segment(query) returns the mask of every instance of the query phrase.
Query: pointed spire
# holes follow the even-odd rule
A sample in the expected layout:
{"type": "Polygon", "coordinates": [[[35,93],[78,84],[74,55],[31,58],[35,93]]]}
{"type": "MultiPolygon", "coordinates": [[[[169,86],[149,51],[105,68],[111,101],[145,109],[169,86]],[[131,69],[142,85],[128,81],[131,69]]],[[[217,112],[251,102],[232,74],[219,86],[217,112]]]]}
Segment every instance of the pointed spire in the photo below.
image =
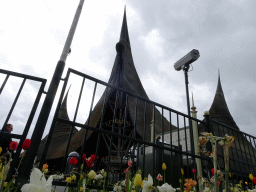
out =
{"type": "Polygon", "coordinates": [[[194,105],[193,92],[192,93],[192,108],[191,106],[192,111],[195,111],[196,107],[194,105]]]}
{"type": "Polygon", "coordinates": [[[125,5],[124,12],[122,27],[120,36],[120,40],[123,39],[130,47],[130,44],[128,30],[126,16],[126,7],[125,5]]]}
{"type": "Polygon", "coordinates": [[[220,72],[218,68],[218,83],[216,93],[217,95],[217,93],[224,94],[222,88],[220,78],[220,72]]]}

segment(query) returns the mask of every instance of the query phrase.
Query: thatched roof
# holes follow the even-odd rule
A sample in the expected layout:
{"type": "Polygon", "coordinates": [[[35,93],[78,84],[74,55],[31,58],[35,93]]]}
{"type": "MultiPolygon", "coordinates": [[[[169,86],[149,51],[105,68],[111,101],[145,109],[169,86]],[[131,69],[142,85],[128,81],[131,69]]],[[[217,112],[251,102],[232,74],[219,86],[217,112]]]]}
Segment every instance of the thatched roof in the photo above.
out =
{"type": "MultiPolygon", "coordinates": [[[[236,160],[243,161],[243,163],[236,162],[230,161],[230,170],[235,174],[236,171],[241,172],[245,174],[249,173],[250,171],[254,172],[253,167],[256,166],[255,161],[256,150],[244,135],[240,131],[229,111],[224,95],[222,88],[220,78],[220,74],[218,77],[218,81],[216,93],[213,102],[209,111],[210,118],[223,124],[233,128],[233,130],[221,125],[217,125],[214,121],[211,126],[213,135],[223,137],[227,134],[236,138],[230,149],[230,158],[236,160]],[[252,166],[249,164],[254,164],[252,166]]],[[[224,163],[223,158],[218,157],[218,162],[222,170],[224,170],[224,163]]],[[[219,144],[217,147],[218,155],[223,155],[223,149],[219,144]]],[[[202,124],[199,127],[200,132],[204,131],[202,124]]]]}
{"type": "MultiPolygon", "coordinates": [[[[72,126],[67,124],[63,123],[57,121],[55,125],[53,133],[50,144],[48,150],[46,158],[47,160],[54,159],[55,159],[56,153],[62,146],[64,141],[67,141],[69,136],[70,131],[72,126]]],[[[69,90],[68,90],[60,108],[58,115],[58,117],[64,119],[69,120],[69,118],[67,112],[67,99],[69,90]]],[[[37,161],[40,161],[43,150],[47,139],[48,135],[41,141],[37,154],[37,161]]],[[[75,135],[78,131],[75,127],[72,134],[75,135]]]]}
{"type": "MultiPolygon", "coordinates": [[[[117,45],[117,53],[112,70],[110,78],[108,82],[110,84],[137,95],[146,99],[149,99],[143,87],[136,70],[134,64],[132,56],[127,24],[126,17],[126,12],[124,12],[123,22],[119,42],[117,45]]],[[[143,100],[138,100],[137,113],[137,121],[135,122],[136,116],[135,118],[136,98],[128,96],[128,102],[127,107],[128,115],[131,120],[133,125],[137,124],[136,125],[137,132],[143,139],[144,135],[144,127],[146,128],[146,140],[150,142],[150,124],[152,120],[153,111],[153,107],[150,103],[146,105],[146,124],[144,125],[144,114],[145,104],[143,100]]],[[[98,127],[100,122],[104,104],[104,94],[106,94],[106,103],[108,103],[111,99],[112,103],[115,99],[115,95],[116,93],[114,89],[109,89],[105,91],[93,110],[90,117],[90,122],[87,120],[86,124],[93,127],[98,127]]],[[[79,149],[83,143],[86,131],[82,128],[79,132],[72,137],[70,145],[69,152],[71,152],[79,149]]],[[[162,130],[162,116],[159,111],[155,108],[155,123],[156,133],[160,133],[162,130]]],[[[54,158],[58,158],[63,157],[66,149],[67,141],[62,144],[62,147],[55,151],[54,158]]],[[[163,130],[165,131],[170,130],[170,125],[166,118],[163,117],[163,130]]],[[[125,94],[120,94],[119,98],[121,102],[125,102],[125,94]]],[[[90,138],[92,131],[88,130],[88,134],[86,139],[90,138]]],[[[174,125],[172,128],[175,129],[174,125]]]]}
{"type": "Polygon", "coordinates": [[[210,115],[211,118],[221,123],[223,123],[232,127],[238,130],[240,130],[239,129],[230,113],[230,112],[227,105],[222,88],[220,78],[220,74],[218,77],[218,83],[216,93],[213,102],[209,111],[210,115]]]}

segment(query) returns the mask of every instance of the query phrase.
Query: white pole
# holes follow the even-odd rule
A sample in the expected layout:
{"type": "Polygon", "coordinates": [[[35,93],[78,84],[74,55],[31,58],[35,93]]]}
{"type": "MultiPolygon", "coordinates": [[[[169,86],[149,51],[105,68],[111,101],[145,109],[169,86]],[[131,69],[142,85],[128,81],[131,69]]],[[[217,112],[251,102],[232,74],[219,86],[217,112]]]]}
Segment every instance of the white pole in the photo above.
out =
{"type": "Polygon", "coordinates": [[[76,13],[71,26],[69,33],[64,46],[63,51],[61,55],[60,60],[61,61],[65,62],[71,45],[73,38],[78,22],[82,9],[84,2],[84,0],[80,0],[80,2],[77,9],[76,13]]]}
{"type": "MultiPolygon", "coordinates": [[[[199,143],[198,129],[197,122],[193,120],[192,121],[193,134],[194,140],[194,144],[195,154],[198,155],[199,150],[198,141],[199,143]]],[[[195,160],[196,162],[197,168],[197,172],[200,177],[201,178],[202,176],[202,168],[201,159],[196,158],[195,160]]],[[[192,105],[191,110],[192,108],[191,115],[193,118],[197,118],[197,111],[195,109],[197,108],[194,106],[193,93],[192,96],[192,105]]],[[[202,191],[201,179],[200,179],[199,180],[199,191],[202,191]]]]}

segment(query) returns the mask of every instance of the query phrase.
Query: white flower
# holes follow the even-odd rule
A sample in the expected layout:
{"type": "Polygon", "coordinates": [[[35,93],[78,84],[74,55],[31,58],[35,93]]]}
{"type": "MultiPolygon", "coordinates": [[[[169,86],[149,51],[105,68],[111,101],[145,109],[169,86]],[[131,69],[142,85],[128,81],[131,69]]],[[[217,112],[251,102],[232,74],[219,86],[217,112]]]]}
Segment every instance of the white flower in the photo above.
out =
{"type": "Polygon", "coordinates": [[[64,179],[64,174],[62,173],[61,175],[55,174],[56,175],[51,175],[53,176],[53,180],[59,180],[64,179]]]}
{"type": "Polygon", "coordinates": [[[148,176],[148,182],[147,180],[143,180],[143,187],[142,192],[149,192],[151,189],[153,184],[153,180],[150,174],[148,176]]]}
{"type": "Polygon", "coordinates": [[[157,186],[158,190],[161,192],[174,192],[177,190],[173,188],[172,187],[172,186],[167,183],[163,184],[160,188],[160,186],[157,186]]]}
{"type": "Polygon", "coordinates": [[[94,179],[97,180],[99,180],[103,178],[104,177],[100,174],[96,175],[94,179]]]}
{"type": "Polygon", "coordinates": [[[119,184],[119,182],[115,184],[113,190],[113,191],[117,192],[121,192],[122,190],[122,188],[119,184]]]}
{"type": "MultiPolygon", "coordinates": [[[[120,182],[121,186],[126,186],[126,179],[122,181],[121,180],[121,184],[120,182]]],[[[132,182],[129,180],[128,183],[129,188],[132,182]]]]}
{"type": "Polygon", "coordinates": [[[22,192],[51,192],[53,178],[51,175],[46,182],[46,180],[43,173],[38,169],[36,168],[34,168],[30,176],[30,183],[28,184],[23,185],[23,187],[21,189],[22,192]]]}
{"type": "Polygon", "coordinates": [[[210,192],[210,188],[204,187],[206,188],[202,191],[205,192],[210,192]]]}
{"type": "Polygon", "coordinates": [[[256,192],[256,189],[250,190],[251,189],[247,189],[248,191],[249,192],[256,192]]]}
{"type": "Polygon", "coordinates": [[[105,171],[103,168],[100,172],[103,176],[105,172],[105,171]]]}

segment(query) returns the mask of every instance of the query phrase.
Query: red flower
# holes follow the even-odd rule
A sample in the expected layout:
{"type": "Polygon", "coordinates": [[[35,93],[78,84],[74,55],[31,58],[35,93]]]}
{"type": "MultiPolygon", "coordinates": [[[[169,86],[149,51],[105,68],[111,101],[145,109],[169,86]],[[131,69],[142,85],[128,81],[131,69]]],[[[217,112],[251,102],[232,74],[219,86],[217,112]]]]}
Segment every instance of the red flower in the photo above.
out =
{"type": "Polygon", "coordinates": [[[159,173],[156,178],[158,181],[162,181],[163,180],[163,176],[159,173]]]}
{"type": "Polygon", "coordinates": [[[22,145],[22,149],[24,150],[28,150],[28,148],[29,148],[31,144],[31,140],[29,139],[25,139],[22,145]]]}
{"type": "MultiPolygon", "coordinates": [[[[94,162],[95,160],[95,155],[93,153],[90,157],[90,161],[94,162]]],[[[99,158],[97,155],[97,160],[99,158]]]]}
{"type": "Polygon", "coordinates": [[[196,169],[192,169],[192,173],[195,174],[196,174],[196,169]]]}
{"type": "Polygon", "coordinates": [[[255,178],[254,176],[253,181],[256,186],[256,177],[255,178]]]}
{"type": "Polygon", "coordinates": [[[71,165],[74,165],[78,163],[78,161],[75,157],[71,157],[70,162],[71,165]]]}
{"type": "Polygon", "coordinates": [[[18,142],[14,141],[10,142],[9,146],[9,150],[11,150],[15,151],[16,150],[18,146],[18,142]]]}
{"type": "Polygon", "coordinates": [[[127,174],[130,168],[129,166],[125,171],[127,174]]]}
{"type": "Polygon", "coordinates": [[[93,166],[94,162],[90,161],[92,160],[86,159],[86,163],[88,168],[91,168],[93,166]]]}
{"type": "Polygon", "coordinates": [[[85,160],[86,160],[86,154],[83,154],[82,159],[85,160]]]}
{"type": "Polygon", "coordinates": [[[211,171],[212,175],[214,175],[214,168],[212,168],[211,171]]]}
{"type": "Polygon", "coordinates": [[[90,161],[95,161],[95,155],[93,153],[90,157],[90,161]]]}
{"type": "Polygon", "coordinates": [[[131,167],[132,167],[132,163],[133,163],[130,159],[128,162],[128,166],[131,167]]]}

